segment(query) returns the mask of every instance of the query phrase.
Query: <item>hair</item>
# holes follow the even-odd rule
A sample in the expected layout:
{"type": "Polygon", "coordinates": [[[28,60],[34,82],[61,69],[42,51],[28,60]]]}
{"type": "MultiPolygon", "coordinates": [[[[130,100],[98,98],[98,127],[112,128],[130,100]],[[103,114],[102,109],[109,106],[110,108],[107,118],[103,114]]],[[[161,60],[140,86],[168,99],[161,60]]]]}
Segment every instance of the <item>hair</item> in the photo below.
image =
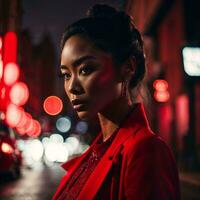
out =
{"type": "Polygon", "coordinates": [[[87,38],[98,48],[106,52],[111,53],[114,62],[118,67],[127,61],[130,57],[135,57],[136,63],[136,67],[135,72],[130,82],[130,88],[132,89],[139,85],[139,83],[143,80],[145,73],[145,61],[143,47],[143,42],[140,33],[134,25],[132,20],[130,16],[123,11],[119,11],[112,7],[104,4],[97,4],[88,10],[86,17],[79,20],[69,25],[63,34],[61,42],[61,51],[62,51],[66,41],[73,35],[80,35],[87,38]]]}

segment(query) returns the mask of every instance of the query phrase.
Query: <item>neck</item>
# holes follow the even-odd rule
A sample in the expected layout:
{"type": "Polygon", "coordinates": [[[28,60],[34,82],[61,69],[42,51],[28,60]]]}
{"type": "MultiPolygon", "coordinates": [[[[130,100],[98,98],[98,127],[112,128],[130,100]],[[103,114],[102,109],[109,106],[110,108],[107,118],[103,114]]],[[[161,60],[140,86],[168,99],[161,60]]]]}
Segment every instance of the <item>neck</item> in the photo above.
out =
{"type": "Polygon", "coordinates": [[[106,109],[104,109],[104,111],[98,113],[98,115],[102,132],[103,136],[103,141],[106,141],[115,131],[120,125],[123,120],[131,109],[131,103],[125,99],[121,98],[113,102],[111,103],[113,104],[108,105],[106,109]]]}

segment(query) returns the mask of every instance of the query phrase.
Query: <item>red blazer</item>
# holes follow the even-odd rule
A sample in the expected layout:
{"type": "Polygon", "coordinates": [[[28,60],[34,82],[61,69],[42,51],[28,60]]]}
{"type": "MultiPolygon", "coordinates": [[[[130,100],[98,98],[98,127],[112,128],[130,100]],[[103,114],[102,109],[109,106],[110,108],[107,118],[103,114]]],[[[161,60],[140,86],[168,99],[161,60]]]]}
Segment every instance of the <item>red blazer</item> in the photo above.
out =
{"type": "MultiPolygon", "coordinates": [[[[180,200],[180,192],[177,168],[171,152],[166,144],[150,130],[144,111],[142,104],[137,104],[129,118],[125,121],[106,152],[87,181],[79,195],[77,200],[88,200],[97,199],[112,200],[116,199],[123,200],[121,199],[134,200],[180,200]]],[[[56,200],[69,178],[89,153],[92,150],[89,148],[83,155],[68,162],[62,166],[68,171],[63,178],[52,200],[56,200]]],[[[96,143],[101,136],[99,133],[92,145],[96,143]]]]}

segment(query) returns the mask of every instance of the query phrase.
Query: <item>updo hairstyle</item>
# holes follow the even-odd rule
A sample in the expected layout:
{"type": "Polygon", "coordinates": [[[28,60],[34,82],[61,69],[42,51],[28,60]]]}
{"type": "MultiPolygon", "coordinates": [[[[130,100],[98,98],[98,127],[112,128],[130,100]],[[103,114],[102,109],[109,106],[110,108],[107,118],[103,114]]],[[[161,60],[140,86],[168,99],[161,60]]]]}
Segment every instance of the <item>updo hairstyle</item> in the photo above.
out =
{"type": "Polygon", "coordinates": [[[117,67],[119,67],[124,63],[131,57],[135,57],[136,61],[136,67],[135,72],[130,82],[130,88],[132,89],[136,87],[140,83],[144,77],[145,73],[145,62],[143,48],[143,42],[141,36],[139,32],[134,25],[132,21],[130,16],[123,11],[118,11],[114,8],[110,6],[102,4],[97,4],[87,11],[87,17],[83,18],[68,26],[63,35],[61,42],[61,51],[62,51],[66,41],[73,35],[80,35],[87,38],[98,48],[106,52],[111,53],[114,62],[117,67]]]}

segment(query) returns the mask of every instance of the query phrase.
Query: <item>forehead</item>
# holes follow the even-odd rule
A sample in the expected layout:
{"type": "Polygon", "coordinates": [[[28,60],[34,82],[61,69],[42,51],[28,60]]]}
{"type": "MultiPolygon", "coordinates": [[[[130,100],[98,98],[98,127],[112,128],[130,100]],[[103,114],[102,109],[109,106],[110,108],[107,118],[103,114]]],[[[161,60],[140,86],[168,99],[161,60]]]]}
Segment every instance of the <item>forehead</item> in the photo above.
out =
{"type": "Polygon", "coordinates": [[[106,58],[111,57],[111,55],[99,49],[88,39],[84,37],[77,35],[76,36],[72,36],[66,41],[61,54],[61,64],[62,64],[75,60],[80,57],[85,56],[90,56],[90,55],[94,56],[98,58],[106,58]]]}
{"type": "Polygon", "coordinates": [[[68,39],[65,43],[62,51],[61,58],[65,56],[72,56],[78,54],[83,54],[85,52],[90,53],[94,52],[95,47],[94,46],[88,39],[82,37],[77,35],[78,36],[73,36],[68,39]]]}

